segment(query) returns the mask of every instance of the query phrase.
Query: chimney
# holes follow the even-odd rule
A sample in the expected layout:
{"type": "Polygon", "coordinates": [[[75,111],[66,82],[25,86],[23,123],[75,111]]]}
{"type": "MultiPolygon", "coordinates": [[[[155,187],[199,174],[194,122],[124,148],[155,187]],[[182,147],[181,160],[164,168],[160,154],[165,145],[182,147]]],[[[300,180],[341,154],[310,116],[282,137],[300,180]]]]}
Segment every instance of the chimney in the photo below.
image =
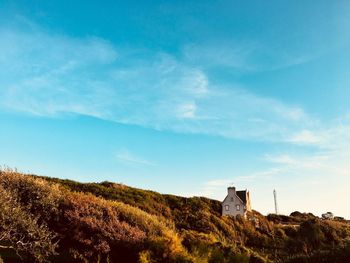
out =
{"type": "Polygon", "coordinates": [[[230,193],[235,194],[236,192],[236,188],[232,186],[230,187],[228,187],[228,195],[232,194],[230,193]]]}

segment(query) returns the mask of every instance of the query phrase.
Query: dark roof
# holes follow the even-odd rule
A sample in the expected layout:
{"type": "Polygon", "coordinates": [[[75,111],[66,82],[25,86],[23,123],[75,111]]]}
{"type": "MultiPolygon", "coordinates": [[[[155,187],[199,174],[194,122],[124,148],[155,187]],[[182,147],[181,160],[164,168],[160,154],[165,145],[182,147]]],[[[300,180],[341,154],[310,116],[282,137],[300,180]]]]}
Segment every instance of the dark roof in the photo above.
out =
{"type": "Polygon", "coordinates": [[[237,196],[242,200],[245,205],[247,202],[246,198],[247,194],[247,190],[242,190],[244,191],[236,191],[237,196]]]}

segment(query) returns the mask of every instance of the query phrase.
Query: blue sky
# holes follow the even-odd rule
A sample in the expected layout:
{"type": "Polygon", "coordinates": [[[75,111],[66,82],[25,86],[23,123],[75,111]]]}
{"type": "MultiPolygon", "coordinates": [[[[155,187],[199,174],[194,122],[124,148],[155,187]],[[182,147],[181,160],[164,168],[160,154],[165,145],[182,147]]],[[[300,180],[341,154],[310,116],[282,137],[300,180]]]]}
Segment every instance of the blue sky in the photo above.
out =
{"type": "Polygon", "coordinates": [[[221,200],[225,197],[226,187],[232,184],[251,191],[253,208],[265,214],[273,211],[273,189],[277,190],[281,212],[286,214],[296,210],[319,214],[328,211],[350,218],[350,213],[346,206],[350,196],[350,103],[350,30],[350,3],[346,1],[137,1],[49,1],[0,1],[0,162],[21,171],[82,181],[100,181],[107,180],[156,191],[187,196],[200,195],[221,200]]]}

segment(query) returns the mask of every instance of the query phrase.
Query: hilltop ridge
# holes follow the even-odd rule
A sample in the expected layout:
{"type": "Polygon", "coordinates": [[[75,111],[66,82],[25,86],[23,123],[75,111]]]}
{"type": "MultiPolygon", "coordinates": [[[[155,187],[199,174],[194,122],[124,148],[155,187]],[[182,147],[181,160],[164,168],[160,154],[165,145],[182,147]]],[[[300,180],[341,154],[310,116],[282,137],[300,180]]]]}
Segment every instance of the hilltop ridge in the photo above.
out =
{"type": "Polygon", "coordinates": [[[4,262],[139,262],[294,262],[349,262],[350,254],[350,224],[344,220],[333,221],[321,219],[311,214],[293,213],[289,216],[270,215],[266,217],[255,211],[249,213],[247,219],[221,216],[221,202],[202,197],[187,198],[144,190],[110,182],[92,183],[81,183],[70,180],[21,174],[15,171],[0,171],[0,256],[4,262]]]}

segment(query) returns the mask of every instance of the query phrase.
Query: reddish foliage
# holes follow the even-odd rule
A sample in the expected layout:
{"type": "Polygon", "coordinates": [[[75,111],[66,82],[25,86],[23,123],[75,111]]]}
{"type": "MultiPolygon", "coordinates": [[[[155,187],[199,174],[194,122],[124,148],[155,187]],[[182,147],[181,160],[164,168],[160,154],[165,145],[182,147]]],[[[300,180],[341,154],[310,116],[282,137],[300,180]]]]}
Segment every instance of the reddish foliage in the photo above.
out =
{"type": "Polygon", "coordinates": [[[85,256],[90,258],[92,257],[110,253],[113,246],[120,245],[132,247],[140,246],[146,237],[145,233],[139,229],[119,220],[119,216],[117,210],[107,201],[98,198],[92,195],[88,195],[80,193],[74,193],[67,196],[64,205],[64,210],[63,220],[65,223],[63,232],[70,233],[69,236],[70,241],[73,242],[80,247],[79,252],[85,256]]]}

